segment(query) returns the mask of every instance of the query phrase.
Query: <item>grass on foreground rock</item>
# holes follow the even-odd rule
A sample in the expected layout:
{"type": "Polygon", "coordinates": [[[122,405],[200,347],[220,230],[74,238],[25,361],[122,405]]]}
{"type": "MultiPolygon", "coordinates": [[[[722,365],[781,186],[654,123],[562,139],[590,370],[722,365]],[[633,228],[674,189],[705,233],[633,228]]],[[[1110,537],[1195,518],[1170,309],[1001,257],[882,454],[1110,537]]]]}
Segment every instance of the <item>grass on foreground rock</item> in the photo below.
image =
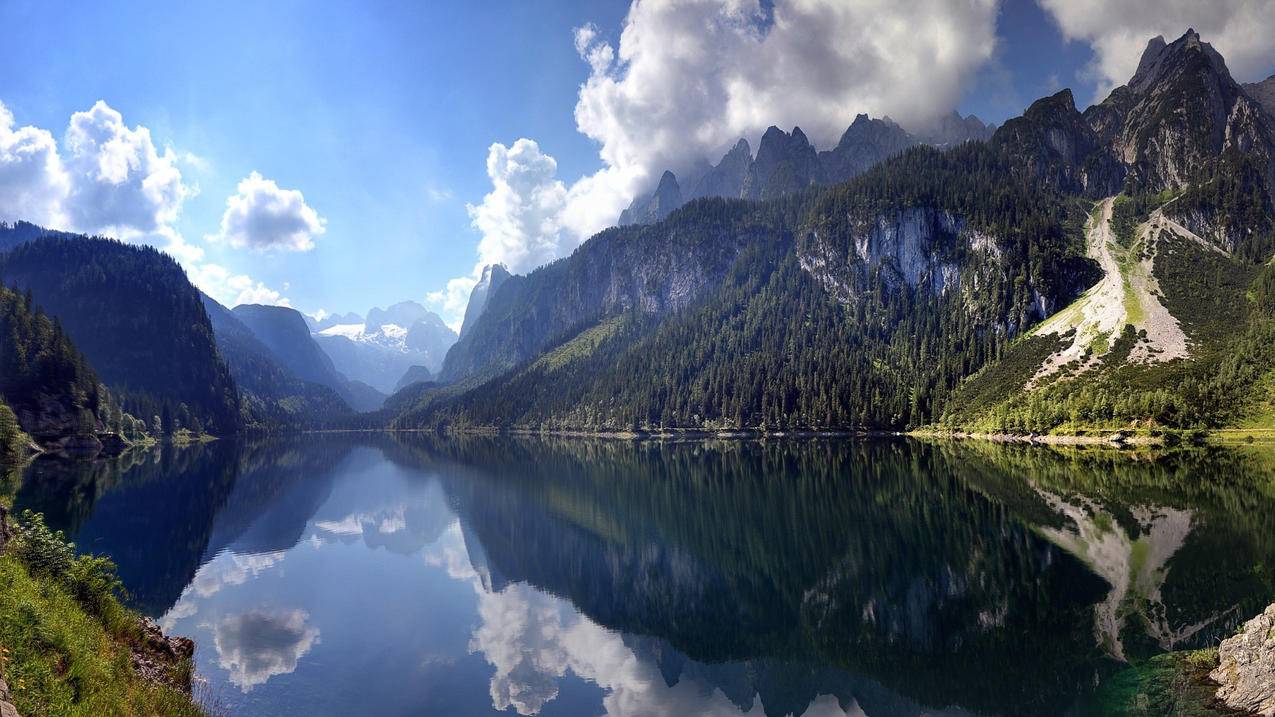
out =
{"type": "Polygon", "coordinates": [[[1217,666],[1218,652],[1216,648],[1168,653],[1155,656],[1141,664],[1130,667],[1112,677],[1097,694],[1092,704],[1081,710],[1081,714],[1108,715],[1129,715],[1135,717],[1159,717],[1172,714],[1177,717],[1216,717],[1236,714],[1220,703],[1214,694],[1218,686],[1208,678],[1209,671],[1217,666]]]}
{"type": "MultiPolygon", "coordinates": [[[[47,530],[40,515],[24,513],[21,527],[0,558],[0,672],[11,689],[13,702],[23,717],[139,715],[205,717],[206,713],[179,689],[142,678],[133,668],[133,653],[145,640],[138,616],[121,605],[116,596],[119,586],[112,563],[105,558],[76,555],[61,533],[47,530]]],[[[188,683],[192,666],[188,658],[169,665],[171,681],[188,683]]]]}

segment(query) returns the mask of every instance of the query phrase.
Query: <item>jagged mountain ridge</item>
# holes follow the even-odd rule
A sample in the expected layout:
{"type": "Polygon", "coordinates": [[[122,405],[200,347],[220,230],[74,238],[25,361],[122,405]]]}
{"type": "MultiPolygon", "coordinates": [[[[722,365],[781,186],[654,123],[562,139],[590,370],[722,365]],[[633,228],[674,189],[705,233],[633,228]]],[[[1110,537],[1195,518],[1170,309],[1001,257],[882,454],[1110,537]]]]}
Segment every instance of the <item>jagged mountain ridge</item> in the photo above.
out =
{"type": "Polygon", "coordinates": [[[426,366],[432,372],[440,369],[447,351],[457,340],[457,334],[435,313],[416,302],[403,301],[384,309],[373,307],[364,319],[356,314],[325,318],[323,323],[310,318],[307,323],[317,344],[333,363],[337,371],[351,379],[365,384],[384,394],[393,393],[407,370],[416,365],[426,366]],[[332,323],[334,318],[341,323],[332,323]]]}
{"type": "Polygon", "coordinates": [[[740,139],[716,165],[693,167],[684,188],[672,171],[665,171],[651,195],[638,195],[620,217],[617,224],[649,224],[660,220],[687,201],[707,197],[739,198],[756,200],[777,198],[812,186],[842,182],[862,173],[881,161],[917,144],[947,147],[966,141],[988,140],[995,128],[972,115],[963,117],[953,111],[926,131],[913,135],[888,118],[872,119],[864,114],[857,115],[833,149],[818,152],[798,126],[789,133],[773,126],[764,132],[755,158],[746,139],[740,139]]]}
{"type": "Polygon", "coordinates": [[[1231,153],[1245,155],[1258,164],[1265,178],[1275,173],[1275,137],[1268,114],[1231,76],[1220,54],[1190,29],[1181,37],[1169,44],[1160,36],[1150,41],[1130,82],[1112,92],[1103,102],[1084,111],[1086,121],[1112,153],[1128,169],[1130,185],[1139,190],[1180,189],[1209,173],[1231,153]]]}
{"type": "MultiPolygon", "coordinates": [[[[1103,104],[1080,113],[1069,91],[1042,100],[995,132],[991,140],[938,153],[913,147],[842,186],[776,202],[753,204],[696,200],[649,227],[623,227],[598,234],[569,257],[523,277],[514,277],[488,299],[488,310],[449,354],[442,377],[457,388],[425,392],[400,422],[566,427],[717,426],[827,425],[828,415],[843,425],[907,426],[944,403],[947,391],[1025,337],[1028,330],[1112,273],[1104,258],[1087,250],[1083,226],[1094,201],[1125,191],[1138,207],[1159,191],[1157,230],[1178,233],[1244,261],[1270,258],[1275,246],[1270,220],[1269,120],[1199,36],[1191,31],[1175,42],[1150,42],[1138,75],[1103,104]],[[912,407],[878,410],[897,403],[888,366],[903,373],[927,362],[947,377],[912,381],[912,407]],[[847,387],[805,363],[809,350],[841,356],[840,371],[874,376],[878,383],[847,387]],[[1189,220],[1250,227],[1242,245],[1221,231],[1191,229],[1189,220]],[[837,393],[832,400],[872,406],[856,416],[811,398],[837,393]],[[910,340],[877,323],[887,317],[896,322],[920,322],[910,340]],[[740,366],[779,359],[772,352],[791,357],[758,375],[740,366]],[[858,331],[826,345],[845,319],[858,324],[858,331]],[[945,172],[947,186],[927,186],[919,173],[945,172]],[[979,344],[973,355],[949,341],[959,334],[979,344]],[[1216,122],[1199,131],[1182,118],[1205,116],[1216,122]],[[977,193],[1003,194],[1000,205],[986,205],[977,193]],[[703,257],[717,254],[715,271],[703,271],[703,257]],[[700,349],[700,331],[715,338],[700,349]],[[792,312],[807,312],[803,327],[792,312]],[[1039,204],[1035,216],[1021,210],[1039,204]],[[767,253],[763,263],[749,252],[767,253]]],[[[1144,259],[1141,268],[1128,263],[1137,296],[1157,297],[1156,282],[1184,281],[1144,259]]],[[[818,186],[804,148],[783,170],[783,181],[818,186]]],[[[1111,233],[1127,246],[1137,210],[1114,218],[1111,233]]],[[[771,133],[773,146],[801,145],[803,136],[771,133]]],[[[1161,332],[1134,356],[1166,351],[1161,332]]],[[[719,171],[712,180],[726,185],[738,178],[719,171]]],[[[743,178],[740,194],[757,190],[743,178]]],[[[773,174],[783,163],[766,161],[773,174]]]]}

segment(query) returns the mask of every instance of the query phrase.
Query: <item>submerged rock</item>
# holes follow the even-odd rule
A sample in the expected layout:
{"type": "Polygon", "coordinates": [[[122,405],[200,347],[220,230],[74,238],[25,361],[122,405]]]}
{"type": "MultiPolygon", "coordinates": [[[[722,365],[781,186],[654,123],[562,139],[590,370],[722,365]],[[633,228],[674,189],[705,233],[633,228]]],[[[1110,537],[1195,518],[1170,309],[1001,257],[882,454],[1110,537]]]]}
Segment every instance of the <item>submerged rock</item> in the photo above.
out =
{"type": "Polygon", "coordinates": [[[1275,717],[1275,604],[1272,604],[1260,615],[1247,622],[1238,634],[1223,641],[1219,649],[1219,665],[1209,676],[1220,685],[1216,696],[1232,709],[1269,717],[1275,717]]]}

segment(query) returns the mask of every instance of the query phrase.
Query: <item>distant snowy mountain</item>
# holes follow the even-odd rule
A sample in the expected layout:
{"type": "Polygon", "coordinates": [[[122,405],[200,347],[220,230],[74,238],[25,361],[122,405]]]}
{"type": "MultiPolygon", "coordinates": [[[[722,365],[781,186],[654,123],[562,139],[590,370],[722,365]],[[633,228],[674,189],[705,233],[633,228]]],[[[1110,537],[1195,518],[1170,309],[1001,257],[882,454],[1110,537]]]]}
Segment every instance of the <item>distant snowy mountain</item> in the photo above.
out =
{"type": "Polygon", "coordinates": [[[408,370],[415,366],[424,366],[434,373],[439,370],[448,350],[458,337],[437,315],[418,303],[409,301],[396,304],[386,309],[372,308],[364,321],[356,314],[335,315],[310,324],[315,339],[342,374],[352,379],[364,382],[385,393],[393,393],[408,370]],[[340,319],[340,323],[332,323],[333,318],[340,319]]]}

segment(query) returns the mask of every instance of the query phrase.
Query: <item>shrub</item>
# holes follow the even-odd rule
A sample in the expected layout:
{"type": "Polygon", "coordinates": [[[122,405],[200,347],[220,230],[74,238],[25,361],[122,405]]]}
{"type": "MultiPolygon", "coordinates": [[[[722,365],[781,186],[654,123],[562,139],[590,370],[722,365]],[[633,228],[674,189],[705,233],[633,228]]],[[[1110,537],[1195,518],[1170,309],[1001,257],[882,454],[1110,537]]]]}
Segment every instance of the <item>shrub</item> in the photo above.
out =
{"type": "Polygon", "coordinates": [[[17,555],[33,575],[40,577],[61,578],[69,571],[75,558],[74,544],[67,542],[62,531],[52,531],[46,525],[42,514],[24,510],[19,518],[18,533],[14,548],[17,555]]]}
{"type": "Polygon", "coordinates": [[[26,566],[31,575],[58,581],[87,611],[113,622],[120,605],[113,598],[123,592],[122,582],[117,577],[115,564],[107,557],[88,555],[76,556],[74,543],[66,541],[63,531],[53,531],[47,527],[42,514],[24,510],[20,517],[17,538],[14,543],[15,554],[26,566]]]}

